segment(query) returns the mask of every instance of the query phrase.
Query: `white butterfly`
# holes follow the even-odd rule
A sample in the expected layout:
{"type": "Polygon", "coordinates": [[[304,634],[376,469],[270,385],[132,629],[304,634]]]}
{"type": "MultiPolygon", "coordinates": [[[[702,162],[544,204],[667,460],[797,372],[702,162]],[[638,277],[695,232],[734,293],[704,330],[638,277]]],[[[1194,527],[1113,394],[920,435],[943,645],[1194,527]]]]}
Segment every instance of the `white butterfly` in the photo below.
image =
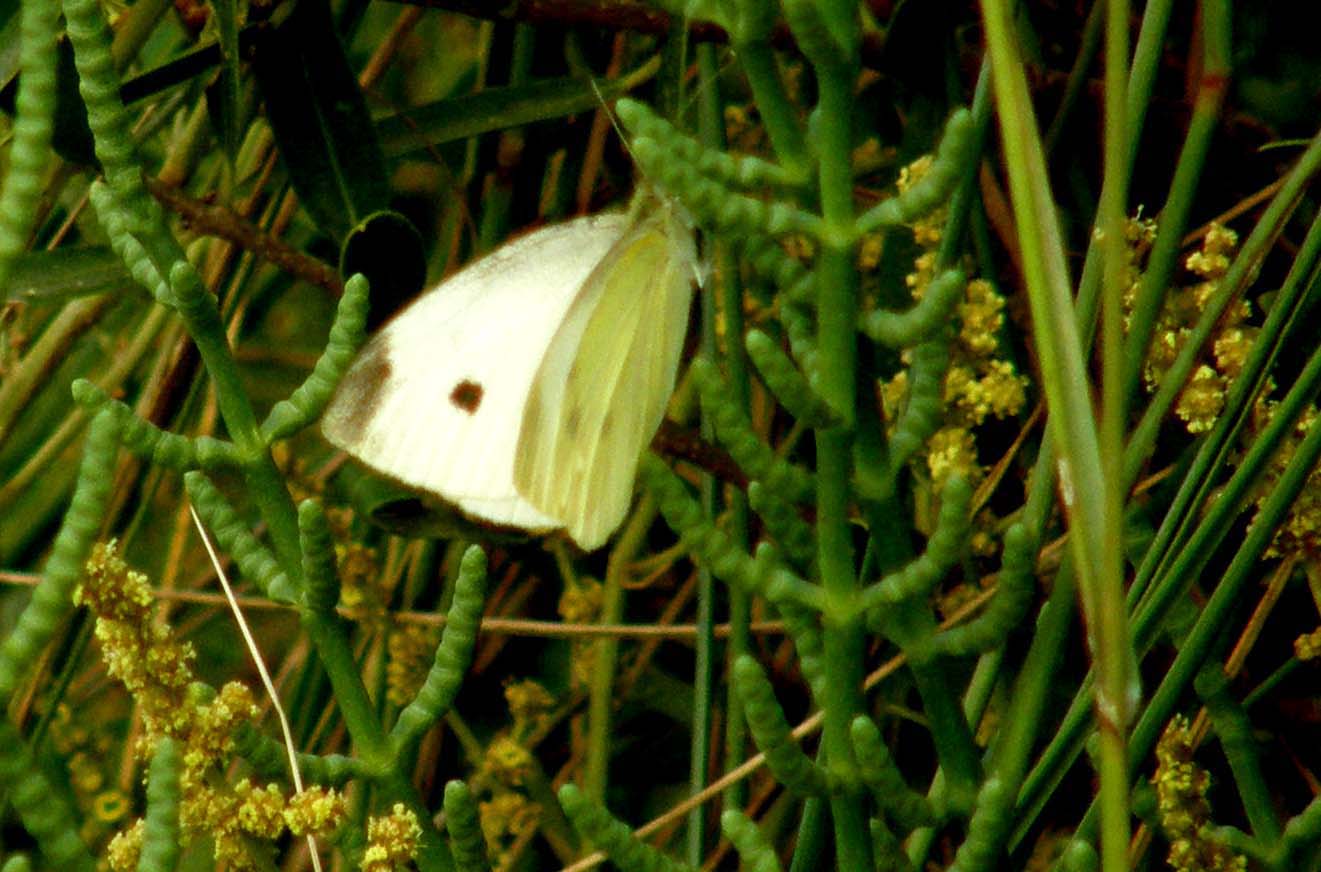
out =
{"type": "Polygon", "coordinates": [[[374,336],[345,375],[324,416],[321,428],[328,440],[380,473],[454,505],[464,514],[493,525],[545,532],[562,529],[583,550],[599,548],[622,521],[630,505],[637,462],[663,419],[682,351],[697,268],[693,230],[674,206],[646,198],[647,214],[604,213],[543,228],[514,240],[425,293],[374,336]]]}

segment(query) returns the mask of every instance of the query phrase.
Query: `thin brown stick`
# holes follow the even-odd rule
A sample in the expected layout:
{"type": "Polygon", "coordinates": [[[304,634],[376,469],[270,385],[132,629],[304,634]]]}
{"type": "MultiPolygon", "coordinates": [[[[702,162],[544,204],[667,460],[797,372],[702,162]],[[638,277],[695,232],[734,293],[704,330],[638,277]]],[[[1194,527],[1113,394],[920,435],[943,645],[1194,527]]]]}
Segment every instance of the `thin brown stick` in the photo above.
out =
{"type": "Polygon", "coordinates": [[[336,271],[333,267],[290,246],[274,235],[266,232],[233,210],[190,197],[181,190],[147,175],[146,180],[147,188],[157,200],[181,217],[190,228],[202,234],[221,238],[301,279],[324,288],[337,296],[341,294],[343,289],[336,271]]]}
{"type": "MultiPolygon", "coordinates": [[[[582,638],[612,636],[636,639],[689,639],[697,636],[696,624],[646,625],[618,624],[588,624],[509,618],[485,617],[480,624],[483,633],[548,638],[582,638]]],[[[221,594],[183,590],[157,590],[154,595],[158,600],[222,607],[226,602],[221,594]]],[[[444,626],[446,615],[427,612],[403,611],[390,614],[390,619],[397,623],[444,626]]],[[[236,601],[247,611],[270,610],[295,612],[292,606],[257,597],[239,596],[236,601]]],[[[37,574],[0,571],[0,583],[33,587],[41,578],[37,574]]],[[[761,621],[750,624],[753,633],[779,635],[785,632],[783,621],[761,621]]],[[[359,610],[340,608],[339,613],[350,621],[364,616],[359,610]]],[[[730,624],[717,624],[714,629],[717,637],[726,638],[730,632],[730,624]]]]}

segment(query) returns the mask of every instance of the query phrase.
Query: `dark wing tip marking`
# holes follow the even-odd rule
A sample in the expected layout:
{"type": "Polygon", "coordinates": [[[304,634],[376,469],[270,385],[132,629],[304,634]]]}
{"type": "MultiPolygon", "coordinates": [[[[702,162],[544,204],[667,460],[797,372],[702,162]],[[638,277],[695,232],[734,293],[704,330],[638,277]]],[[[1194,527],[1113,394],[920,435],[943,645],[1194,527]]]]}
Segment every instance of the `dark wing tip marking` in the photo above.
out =
{"type": "Polygon", "coordinates": [[[331,408],[339,413],[335,415],[341,441],[352,444],[361,440],[370,422],[375,416],[378,403],[385,393],[384,387],[392,375],[392,368],[387,349],[382,345],[374,343],[367,346],[341,381],[337,390],[337,400],[331,408]],[[339,402],[339,398],[348,398],[351,402],[339,402]]]}
{"type": "Polygon", "coordinates": [[[480,383],[465,379],[455,385],[449,396],[450,402],[456,407],[470,415],[475,414],[479,407],[484,395],[484,389],[480,383]]]}

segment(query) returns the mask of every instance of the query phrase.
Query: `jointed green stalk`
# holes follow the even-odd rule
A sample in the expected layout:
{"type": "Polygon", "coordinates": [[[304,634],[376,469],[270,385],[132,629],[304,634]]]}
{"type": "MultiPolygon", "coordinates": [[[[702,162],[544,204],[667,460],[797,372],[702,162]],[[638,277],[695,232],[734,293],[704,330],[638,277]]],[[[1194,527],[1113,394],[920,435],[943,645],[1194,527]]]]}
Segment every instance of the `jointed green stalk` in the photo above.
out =
{"type": "Polygon", "coordinates": [[[4,296],[13,260],[25,247],[33,228],[39,197],[52,156],[50,144],[55,106],[57,25],[60,9],[52,2],[23,2],[21,12],[21,70],[8,171],[3,181],[3,192],[0,196],[0,300],[4,296]]]}
{"type": "MultiPolygon", "coordinates": [[[[853,76],[850,68],[819,67],[820,89],[818,143],[818,174],[823,218],[832,238],[823,248],[817,266],[818,347],[821,365],[820,392],[842,421],[840,426],[816,431],[818,565],[827,600],[823,616],[826,684],[824,748],[831,767],[851,768],[853,757],[850,723],[864,709],[861,691],[863,641],[862,620],[855,601],[859,588],[855,567],[849,516],[856,373],[856,322],[858,282],[853,245],[848,241],[854,216],[849,162],[853,76]]],[[[856,794],[844,792],[831,797],[837,866],[841,869],[871,869],[871,847],[865,811],[856,794]]]]}

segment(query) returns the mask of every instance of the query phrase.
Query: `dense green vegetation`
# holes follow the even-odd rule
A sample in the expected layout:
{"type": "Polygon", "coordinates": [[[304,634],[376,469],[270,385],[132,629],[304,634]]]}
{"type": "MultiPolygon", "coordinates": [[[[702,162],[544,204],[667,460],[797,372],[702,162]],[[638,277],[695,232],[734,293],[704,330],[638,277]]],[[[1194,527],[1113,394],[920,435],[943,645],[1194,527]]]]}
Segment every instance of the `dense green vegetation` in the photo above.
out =
{"type": "MultiPolygon", "coordinates": [[[[1321,59],[1288,4],[868,0],[393,2],[358,0],[0,0],[0,701],[0,863],[18,869],[587,869],[608,859],[622,869],[1307,869],[1321,856],[1311,661],[1318,656],[1321,350],[1312,335],[1321,229],[1310,184],[1321,163],[1315,90],[1321,59]],[[538,225],[625,206],[635,185],[680,211],[699,235],[702,286],[667,420],[639,462],[633,507],[606,547],[586,555],[565,537],[494,528],[372,474],[323,440],[315,425],[368,334],[427,286],[538,225]],[[236,584],[240,623],[216,585],[219,568],[236,584]]],[[[510,367],[539,352],[511,348],[510,367]]]]}

